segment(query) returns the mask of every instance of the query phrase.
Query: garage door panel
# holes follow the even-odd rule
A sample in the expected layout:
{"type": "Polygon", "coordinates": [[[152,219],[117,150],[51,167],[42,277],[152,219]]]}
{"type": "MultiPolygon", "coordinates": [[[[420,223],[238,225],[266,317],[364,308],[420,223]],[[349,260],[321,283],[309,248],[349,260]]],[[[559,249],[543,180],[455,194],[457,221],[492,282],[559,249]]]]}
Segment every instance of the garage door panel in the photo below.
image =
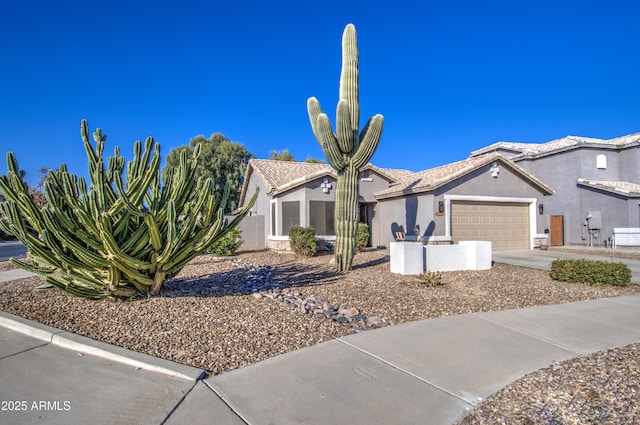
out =
{"type": "Polygon", "coordinates": [[[529,205],[525,203],[473,202],[468,201],[452,201],[451,210],[452,236],[455,243],[464,240],[486,240],[491,241],[493,250],[524,249],[529,249],[529,205]]]}

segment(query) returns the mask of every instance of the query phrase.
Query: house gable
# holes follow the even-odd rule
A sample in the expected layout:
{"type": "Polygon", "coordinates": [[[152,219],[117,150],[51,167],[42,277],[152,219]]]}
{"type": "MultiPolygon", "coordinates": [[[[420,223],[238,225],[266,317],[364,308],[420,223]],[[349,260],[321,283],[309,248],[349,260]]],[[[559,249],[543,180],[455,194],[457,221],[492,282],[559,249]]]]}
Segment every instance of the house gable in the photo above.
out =
{"type": "Polygon", "coordinates": [[[552,189],[543,182],[507,158],[498,153],[489,153],[484,155],[471,158],[409,175],[402,178],[387,189],[377,193],[375,196],[378,200],[428,192],[432,192],[445,185],[449,186],[456,181],[479,170],[493,167],[497,167],[499,172],[500,167],[504,167],[520,177],[526,183],[533,186],[546,195],[554,193],[552,189]]]}
{"type": "MultiPolygon", "coordinates": [[[[330,236],[334,233],[333,218],[337,173],[333,168],[326,164],[306,163],[270,160],[261,160],[251,159],[248,164],[239,204],[241,208],[256,186],[261,190],[253,210],[255,214],[264,215],[265,225],[265,243],[269,248],[284,249],[288,242],[287,229],[290,225],[313,226],[317,228],[320,236],[330,236]]],[[[380,168],[368,163],[360,171],[360,202],[364,204],[376,204],[374,193],[387,188],[400,177],[408,175],[411,171],[380,168]]]]}

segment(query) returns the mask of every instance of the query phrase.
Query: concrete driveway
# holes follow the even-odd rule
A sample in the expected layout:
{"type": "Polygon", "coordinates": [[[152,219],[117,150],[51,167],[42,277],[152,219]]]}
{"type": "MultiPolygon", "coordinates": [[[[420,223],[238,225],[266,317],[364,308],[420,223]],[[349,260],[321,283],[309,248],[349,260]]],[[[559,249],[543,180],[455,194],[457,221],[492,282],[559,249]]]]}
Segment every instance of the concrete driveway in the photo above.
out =
{"type": "Polygon", "coordinates": [[[596,260],[619,262],[627,264],[630,268],[632,272],[632,283],[640,284],[640,260],[627,259],[623,258],[615,258],[597,255],[587,255],[580,253],[573,253],[554,251],[544,251],[535,249],[533,250],[499,251],[494,251],[492,254],[494,262],[502,263],[539,269],[550,270],[552,261],[556,259],[575,259],[586,258],[596,260]]]}

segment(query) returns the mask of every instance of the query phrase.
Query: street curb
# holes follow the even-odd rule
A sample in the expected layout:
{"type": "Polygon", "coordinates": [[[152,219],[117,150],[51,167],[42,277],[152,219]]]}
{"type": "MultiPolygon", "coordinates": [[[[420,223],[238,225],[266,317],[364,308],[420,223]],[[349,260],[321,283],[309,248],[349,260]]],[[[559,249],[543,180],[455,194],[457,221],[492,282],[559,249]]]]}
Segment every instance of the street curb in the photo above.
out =
{"type": "Polygon", "coordinates": [[[159,373],[180,379],[191,381],[196,381],[201,379],[208,373],[204,370],[170,361],[109,344],[23,318],[0,310],[0,326],[5,328],[43,341],[49,344],[80,353],[94,356],[153,372],[159,373]]]}

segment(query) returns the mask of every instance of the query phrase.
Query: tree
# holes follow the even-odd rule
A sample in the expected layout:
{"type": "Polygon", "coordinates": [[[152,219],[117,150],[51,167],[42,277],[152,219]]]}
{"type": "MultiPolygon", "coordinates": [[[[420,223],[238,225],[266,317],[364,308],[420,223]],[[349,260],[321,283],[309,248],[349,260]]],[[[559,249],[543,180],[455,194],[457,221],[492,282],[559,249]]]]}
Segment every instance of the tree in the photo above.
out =
{"type": "Polygon", "coordinates": [[[166,165],[163,171],[163,175],[168,175],[167,168],[175,168],[179,166],[181,151],[187,151],[189,157],[197,147],[200,146],[200,154],[197,159],[196,172],[196,177],[212,177],[214,184],[214,190],[221,195],[227,182],[231,190],[224,213],[229,213],[237,208],[247,164],[250,159],[255,158],[254,154],[248,151],[244,145],[237,142],[233,142],[221,133],[214,133],[207,139],[202,135],[194,137],[189,144],[172,149],[166,159],[166,165]]]}
{"type": "Polygon", "coordinates": [[[274,160],[287,161],[294,162],[298,162],[294,157],[289,151],[288,149],[284,149],[280,151],[274,150],[270,151],[271,157],[268,159],[274,160]]]}
{"type": "Polygon", "coordinates": [[[310,163],[317,163],[322,164],[326,163],[323,160],[309,156],[305,159],[305,161],[303,162],[310,163]]]}
{"type": "Polygon", "coordinates": [[[34,200],[35,205],[39,208],[41,208],[45,206],[47,202],[46,197],[44,190],[44,186],[47,179],[50,169],[46,167],[43,167],[39,169],[40,176],[37,185],[33,187],[29,187],[28,193],[30,193],[34,200]]]}
{"type": "Polygon", "coordinates": [[[311,127],[329,163],[338,172],[336,189],[335,216],[336,239],[335,256],[336,271],[342,272],[350,270],[355,253],[357,232],[359,217],[358,199],[359,189],[359,170],[370,160],[378,145],[382,131],[384,118],[380,113],[370,118],[363,130],[359,132],[360,118],[358,52],[355,26],[349,23],[343,32],[342,45],[342,67],[340,83],[340,93],[336,116],[336,131],[334,132],[328,117],[322,110],[319,101],[314,97],[309,98],[307,104],[311,127]]]}

